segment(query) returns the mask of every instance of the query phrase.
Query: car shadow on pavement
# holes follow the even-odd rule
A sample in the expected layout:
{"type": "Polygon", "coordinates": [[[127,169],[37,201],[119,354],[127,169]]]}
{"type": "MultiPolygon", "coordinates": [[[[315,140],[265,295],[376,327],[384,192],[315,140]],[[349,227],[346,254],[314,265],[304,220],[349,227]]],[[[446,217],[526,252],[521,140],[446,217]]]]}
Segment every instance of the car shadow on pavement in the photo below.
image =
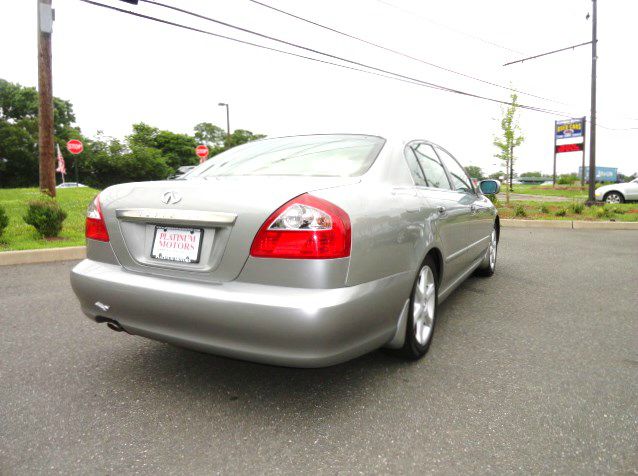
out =
{"type": "Polygon", "coordinates": [[[348,411],[363,403],[378,391],[387,394],[389,387],[393,393],[401,394],[405,385],[434,386],[446,385],[441,364],[443,359],[437,348],[448,343],[444,336],[448,317],[446,311],[447,303],[443,303],[440,309],[434,341],[428,355],[419,361],[407,361],[380,349],[345,363],[325,368],[303,369],[265,365],[206,354],[132,336],[121,336],[129,341],[122,346],[108,366],[102,369],[102,377],[115,393],[125,400],[134,401],[157,398],[176,406],[188,408],[187,402],[196,402],[212,408],[229,410],[238,407],[250,412],[254,418],[265,418],[275,409],[285,409],[288,414],[298,412],[315,412],[329,418],[336,418],[342,411],[348,411]]]}

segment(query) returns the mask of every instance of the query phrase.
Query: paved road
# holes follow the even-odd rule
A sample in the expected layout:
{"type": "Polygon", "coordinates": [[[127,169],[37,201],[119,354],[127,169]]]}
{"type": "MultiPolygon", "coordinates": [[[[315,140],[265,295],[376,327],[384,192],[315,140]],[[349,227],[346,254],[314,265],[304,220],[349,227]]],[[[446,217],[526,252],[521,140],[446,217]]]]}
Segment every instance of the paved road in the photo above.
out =
{"type": "Polygon", "coordinates": [[[491,279],[470,278],[441,308],[434,342],[426,360],[407,364],[380,351],[340,366],[316,370],[276,368],[205,355],[114,332],[90,322],[80,314],[66,278],[73,263],[0,268],[0,474],[69,473],[340,473],[537,473],[588,474],[638,472],[638,233],[627,231],[549,230],[504,229],[497,274],[491,279]]]}

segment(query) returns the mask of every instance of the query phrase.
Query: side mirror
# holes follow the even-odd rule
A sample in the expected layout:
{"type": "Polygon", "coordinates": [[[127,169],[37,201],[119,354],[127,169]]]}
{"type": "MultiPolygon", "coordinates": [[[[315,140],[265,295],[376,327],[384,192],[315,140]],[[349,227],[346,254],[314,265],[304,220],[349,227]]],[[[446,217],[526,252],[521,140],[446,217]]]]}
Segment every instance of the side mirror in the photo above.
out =
{"type": "Polygon", "coordinates": [[[482,193],[486,195],[499,193],[500,189],[500,182],[496,180],[489,179],[480,181],[478,185],[479,189],[482,193]]]}

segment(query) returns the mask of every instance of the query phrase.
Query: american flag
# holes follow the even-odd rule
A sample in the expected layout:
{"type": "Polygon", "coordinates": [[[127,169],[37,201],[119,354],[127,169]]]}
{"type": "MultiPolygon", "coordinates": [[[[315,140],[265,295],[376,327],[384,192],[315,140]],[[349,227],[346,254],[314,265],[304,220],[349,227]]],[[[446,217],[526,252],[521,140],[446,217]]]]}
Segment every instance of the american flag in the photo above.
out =
{"type": "Polygon", "coordinates": [[[62,176],[66,175],[66,170],[65,161],[63,157],[58,143],[57,145],[57,165],[56,172],[58,172],[62,174],[62,176]]]}

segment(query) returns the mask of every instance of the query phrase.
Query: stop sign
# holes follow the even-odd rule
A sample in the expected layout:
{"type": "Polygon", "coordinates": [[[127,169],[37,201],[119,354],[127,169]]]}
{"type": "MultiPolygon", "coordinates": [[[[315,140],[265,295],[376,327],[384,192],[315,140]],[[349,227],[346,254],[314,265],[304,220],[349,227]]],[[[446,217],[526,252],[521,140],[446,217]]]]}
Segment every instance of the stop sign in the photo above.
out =
{"type": "Polygon", "coordinates": [[[81,141],[73,139],[74,140],[69,140],[66,145],[68,151],[71,153],[75,155],[80,154],[83,150],[83,145],[81,141]]]}
{"type": "Polygon", "coordinates": [[[201,158],[205,158],[207,157],[209,153],[209,148],[208,150],[207,146],[202,144],[203,145],[198,145],[195,150],[197,156],[201,158]]]}

